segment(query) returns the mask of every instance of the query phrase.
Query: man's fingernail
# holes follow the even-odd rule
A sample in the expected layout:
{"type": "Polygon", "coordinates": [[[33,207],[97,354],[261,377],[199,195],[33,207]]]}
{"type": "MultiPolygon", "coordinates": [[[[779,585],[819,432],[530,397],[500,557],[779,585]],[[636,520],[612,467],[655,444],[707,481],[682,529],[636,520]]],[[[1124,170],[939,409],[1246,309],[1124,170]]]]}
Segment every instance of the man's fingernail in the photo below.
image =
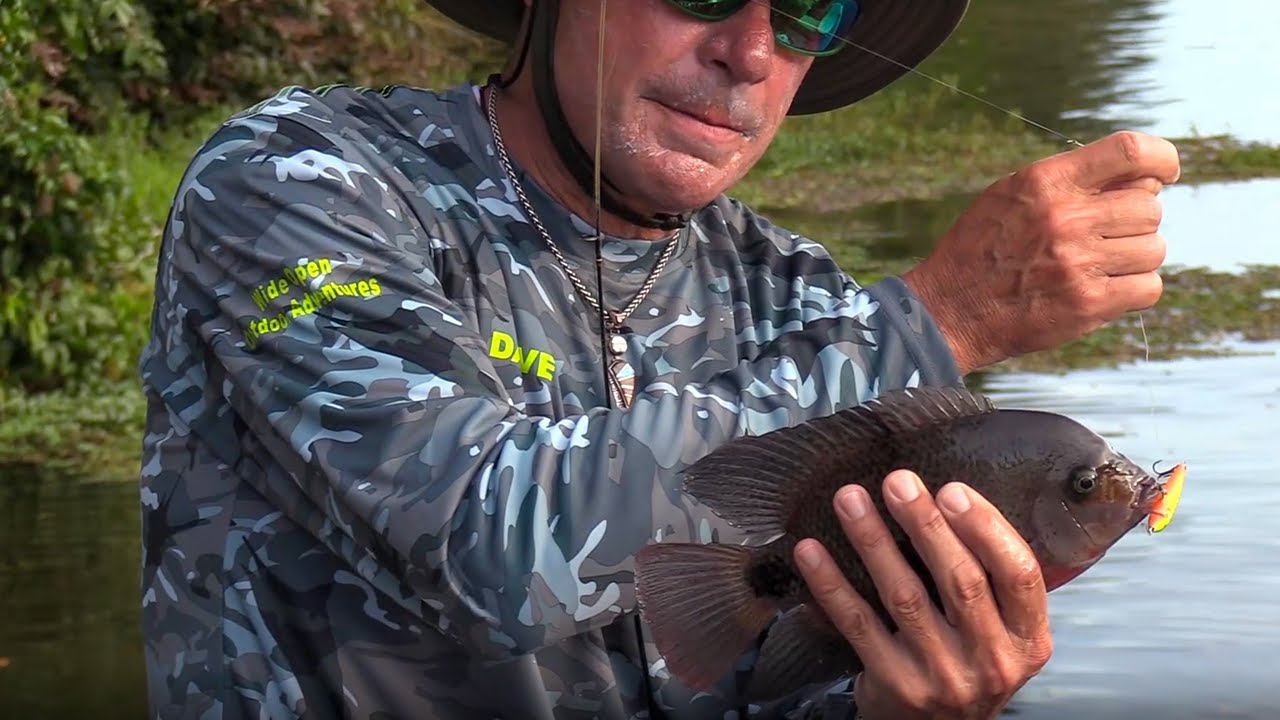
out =
{"type": "Polygon", "coordinates": [[[865,515],[868,509],[866,499],[861,491],[855,490],[846,490],[841,494],[840,501],[840,507],[843,512],[849,519],[854,520],[858,519],[865,515]]]}
{"type": "Polygon", "coordinates": [[[938,502],[944,509],[953,514],[960,514],[966,512],[971,506],[971,502],[965,489],[957,485],[948,485],[941,490],[938,495],[938,502]]]}
{"type": "Polygon", "coordinates": [[[892,474],[888,482],[888,492],[901,502],[911,502],[919,496],[921,489],[920,481],[914,473],[904,472],[899,472],[892,474]]]}
{"type": "Polygon", "coordinates": [[[821,558],[816,548],[811,545],[806,545],[797,549],[798,558],[801,565],[807,569],[812,570],[817,568],[821,562],[821,558]]]}

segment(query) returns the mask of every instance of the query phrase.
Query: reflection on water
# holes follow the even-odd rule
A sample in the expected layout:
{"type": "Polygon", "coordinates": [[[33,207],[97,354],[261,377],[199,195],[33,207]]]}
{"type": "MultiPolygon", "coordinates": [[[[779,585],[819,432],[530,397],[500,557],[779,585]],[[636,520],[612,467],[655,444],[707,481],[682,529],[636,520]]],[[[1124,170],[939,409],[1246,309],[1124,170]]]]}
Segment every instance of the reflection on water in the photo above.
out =
{"type": "Polygon", "coordinates": [[[1280,26],[1280,4],[1269,0],[1164,0],[1162,17],[1144,30],[1143,36],[1151,40],[1145,49],[1152,59],[1125,73],[1131,83],[1155,88],[1132,101],[1128,99],[1109,108],[1107,114],[1137,116],[1144,118],[1143,129],[1165,136],[1181,136],[1195,130],[1203,134],[1229,133],[1246,140],[1280,143],[1280,63],[1277,59],[1275,32],[1280,26]],[[1146,104],[1151,98],[1163,101],[1157,107],[1146,104]]]}
{"type": "Polygon", "coordinates": [[[1280,447],[1275,440],[1280,421],[1280,342],[1250,347],[1258,354],[1230,358],[1182,360],[1052,376],[1020,375],[990,377],[983,387],[1000,405],[1049,409],[1068,414],[1107,436],[1118,450],[1146,467],[1157,461],[1185,461],[1190,469],[1178,515],[1165,532],[1150,537],[1140,528],[1120,542],[1096,567],[1050,596],[1057,650],[1051,665],[1022,692],[1016,705],[1019,716],[1032,719],[1149,717],[1173,720],[1209,717],[1280,718],[1280,675],[1274,661],[1280,650],[1280,537],[1270,531],[1280,513],[1280,447]]]}
{"type": "MultiPolygon", "coordinates": [[[[1169,246],[1165,266],[1201,266],[1224,272],[1238,272],[1247,264],[1280,264],[1280,177],[1189,186],[1172,185],[1160,193],[1164,210],[1161,232],[1169,246]]],[[[770,218],[785,226],[794,227],[830,246],[843,266],[855,274],[878,271],[886,264],[891,268],[905,261],[923,258],[974,199],[970,193],[931,200],[907,200],[869,204],[850,210],[825,213],[799,213],[788,210],[770,211],[770,218]]]]}
{"type": "Polygon", "coordinates": [[[139,596],[138,505],[136,485],[87,482],[0,467],[0,657],[7,658],[7,667],[0,669],[0,716],[16,718],[144,718],[143,692],[144,673],[138,631],[139,596]]]}
{"type": "MultiPolygon", "coordinates": [[[[956,81],[961,88],[1055,129],[1076,135],[1084,142],[1117,127],[1133,127],[1166,136],[1230,133],[1247,140],[1280,143],[1280,62],[1276,61],[1275,32],[1280,26],[1280,4],[1266,0],[1062,0],[1050,3],[1015,0],[983,0],[974,3],[953,40],[920,69],[956,81]]],[[[996,112],[972,100],[957,97],[955,101],[959,112],[996,112]]],[[[926,83],[923,78],[909,77],[903,83],[926,83]]]]}
{"type": "MultiPolygon", "coordinates": [[[[1163,3],[1152,0],[1065,0],[1049,3],[1020,0],[983,0],[972,3],[963,23],[948,44],[921,68],[933,76],[954,80],[964,90],[1057,130],[1091,137],[1121,125],[1132,126],[1147,118],[1161,99],[1162,76],[1156,83],[1138,73],[1153,61],[1149,53],[1150,31],[1164,11],[1163,3]],[[1114,111],[1122,101],[1128,101],[1128,113],[1114,111]]],[[[995,112],[969,99],[956,96],[954,103],[959,112],[995,112]]],[[[915,76],[904,79],[905,84],[929,82],[915,76]]]]}
{"type": "Polygon", "coordinates": [[[1280,264],[1280,177],[1239,182],[1217,183],[1199,186],[1172,186],[1162,193],[1164,212],[1163,232],[1169,245],[1166,263],[1190,266],[1204,266],[1220,271],[1233,272],[1248,264],[1280,264]]]}

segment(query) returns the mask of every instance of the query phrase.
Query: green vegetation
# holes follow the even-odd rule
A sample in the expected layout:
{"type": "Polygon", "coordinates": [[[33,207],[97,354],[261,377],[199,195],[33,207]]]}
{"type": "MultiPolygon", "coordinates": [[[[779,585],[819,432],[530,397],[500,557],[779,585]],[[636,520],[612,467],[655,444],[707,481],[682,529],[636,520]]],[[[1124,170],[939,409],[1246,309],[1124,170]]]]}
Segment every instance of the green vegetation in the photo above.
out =
{"type": "Polygon", "coordinates": [[[1280,266],[1252,266],[1237,274],[1214,272],[1200,268],[1177,269],[1163,274],[1165,290],[1161,301],[1154,307],[1141,313],[1131,313],[1085,338],[1053,350],[1029,355],[1003,362],[996,370],[1037,371],[1057,371],[1090,366],[1109,365],[1145,359],[1158,360],[1183,356],[1212,355],[1230,352],[1221,345],[1226,340],[1262,341],[1280,338],[1280,266]]]}
{"type": "Polygon", "coordinates": [[[1280,147],[1257,143],[1244,143],[1228,136],[1218,135],[1214,136],[1197,136],[1178,140],[1183,169],[1183,182],[1196,183],[1204,182],[1280,176],[1280,147]]]}
{"type": "MultiPolygon", "coordinates": [[[[906,199],[928,199],[978,191],[1000,177],[1041,158],[1071,149],[1072,145],[1017,118],[970,101],[969,108],[957,111],[954,90],[917,78],[908,78],[865,102],[828,114],[789,119],[760,163],[734,190],[735,195],[753,206],[776,212],[829,213],[875,203],[906,199]]],[[[1229,136],[1192,136],[1169,139],[1178,147],[1184,171],[1179,184],[1280,176],[1280,147],[1239,141],[1229,136]]],[[[1086,136],[1078,138],[1083,143],[1093,138],[1086,136]]]]}
{"type": "Polygon", "coordinates": [[[429,82],[482,71],[497,62],[497,48],[451,28],[417,0],[283,0],[212,0],[195,4],[158,0],[72,0],[57,3],[11,0],[0,6],[0,384],[32,390],[73,390],[85,382],[130,378],[146,326],[154,251],[169,200],[188,158],[208,131],[225,115],[290,82],[317,85],[339,79],[355,83],[429,82]]]}
{"type": "Polygon", "coordinates": [[[500,48],[456,29],[417,0],[214,0],[196,3],[161,0],[8,0],[0,5],[0,466],[20,464],[123,478],[135,477],[143,404],[136,377],[136,362],[148,332],[156,249],[173,192],[191,154],[219,121],[285,84],[319,85],[340,80],[357,84],[440,83],[462,76],[477,76],[497,66],[500,48]]]}
{"type": "Polygon", "coordinates": [[[38,466],[43,474],[89,475],[102,480],[137,481],[145,406],[144,399],[135,382],[102,383],[56,392],[29,393],[17,388],[0,388],[0,477],[7,466],[38,466]]]}
{"type": "MultiPolygon", "coordinates": [[[[31,464],[50,470],[129,480],[135,478],[143,412],[135,365],[149,328],[155,252],[173,192],[191,154],[224,117],[283,85],[345,82],[375,86],[396,83],[436,86],[482,75],[497,66],[499,49],[451,27],[417,1],[215,0],[193,4],[160,0],[70,0],[60,3],[11,0],[0,5],[0,465],[31,464]]],[[[865,283],[904,267],[929,249],[873,234],[893,215],[909,217],[916,237],[936,237],[982,186],[1033,160],[1069,147],[1059,138],[924,79],[910,77],[863,103],[838,113],[789,120],[768,155],[732,193],[795,230],[823,239],[865,283]]],[[[1280,269],[1254,268],[1235,276],[1190,269],[1167,274],[1165,300],[1143,316],[1153,358],[1210,351],[1223,337],[1270,338],[1280,336],[1280,269]]],[[[1184,183],[1280,175],[1280,147],[1241,143],[1229,137],[1191,137],[1177,141],[1184,155],[1184,183]]],[[[1009,361],[1001,369],[1048,369],[1131,360],[1144,354],[1136,315],[1057,351],[1009,361]]],[[[961,37],[940,65],[986,67],[1003,61],[976,56],[1001,45],[961,37]]],[[[1039,117],[1076,100],[1033,97],[1039,117]]],[[[1104,130],[1075,129],[1083,141],[1104,130]]]]}

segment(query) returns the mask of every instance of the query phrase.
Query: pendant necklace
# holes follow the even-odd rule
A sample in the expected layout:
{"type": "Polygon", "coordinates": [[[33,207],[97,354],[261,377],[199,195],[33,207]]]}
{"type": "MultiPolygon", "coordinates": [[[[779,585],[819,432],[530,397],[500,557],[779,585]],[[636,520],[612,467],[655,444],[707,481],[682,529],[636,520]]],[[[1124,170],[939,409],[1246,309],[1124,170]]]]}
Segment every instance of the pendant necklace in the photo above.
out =
{"type": "Polygon", "coordinates": [[[533,224],[582,299],[598,313],[603,313],[608,335],[607,349],[612,358],[607,367],[609,390],[616,405],[623,408],[630,407],[635,391],[635,371],[625,358],[628,347],[627,336],[632,330],[624,324],[647,296],[678,247],[679,231],[668,238],[668,244],[651,272],[637,293],[622,311],[612,311],[604,308],[603,287],[598,288],[600,301],[584,285],[551,238],[525,194],[508,157],[496,117],[496,88],[491,86],[487,96],[486,111],[500,161],[529,220],[533,224]]]}

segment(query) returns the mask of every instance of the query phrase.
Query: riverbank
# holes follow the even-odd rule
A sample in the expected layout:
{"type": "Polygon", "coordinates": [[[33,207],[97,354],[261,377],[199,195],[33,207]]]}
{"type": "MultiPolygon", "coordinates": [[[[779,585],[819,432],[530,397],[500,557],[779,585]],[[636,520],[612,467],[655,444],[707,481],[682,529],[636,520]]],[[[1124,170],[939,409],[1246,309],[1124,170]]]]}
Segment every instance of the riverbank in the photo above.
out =
{"type": "MultiPolygon", "coordinates": [[[[888,91],[855,108],[822,116],[791,119],[762,163],[730,193],[794,229],[827,242],[849,271],[866,283],[910,265],[913,253],[905,249],[891,258],[873,251],[878,240],[843,218],[874,203],[961,197],[979,191],[993,180],[1040,157],[1067,149],[1065,142],[1013,118],[985,111],[956,115],[950,91],[938,88],[914,93],[888,91]]],[[[119,332],[133,348],[132,355],[114,358],[113,367],[127,369],[75,388],[37,394],[0,386],[0,467],[26,464],[106,480],[136,480],[144,404],[136,379],[130,376],[149,320],[154,245],[177,182],[192,151],[220,119],[216,114],[185,128],[172,128],[148,146],[135,137],[102,139],[131,149],[120,156],[126,182],[134,191],[135,232],[123,245],[130,270],[115,281],[114,311],[123,318],[119,332]]],[[[1160,305],[1143,314],[1151,358],[1220,352],[1219,343],[1228,338],[1266,339],[1280,337],[1280,267],[1258,267],[1234,274],[1175,268],[1166,273],[1166,294],[1160,305]]],[[[1241,143],[1225,136],[1176,138],[1183,159],[1185,184],[1280,175],[1280,147],[1241,143]]],[[[1147,355],[1137,315],[1131,315],[1079,342],[1054,351],[1012,360],[990,370],[1055,370],[1129,362],[1147,355]]]]}
{"type": "MultiPolygon", "coordinates": [[[[874,97],[865,104],[822,115],[789,119],[760,163],[733,191],[734,196],[763,211],[796,211],[819,214],[845,211],[868,204],[910,199],[922,200],[978,192],[998,178],[1041,158],[1076,147],[1056,136],[1028,125],[1022,120],[977,106],[969,113],[957,112],[953,92],[937,85],[925,85],[910,96],[901,92],[874,97]]],[[[1178,149],[1182,165],[1181,185],[1280,176],[1280,146],[1240,141],[1228,135],[1191,135],[1168,138],[1178,149]]],[[[1097,137],[1082,136],[1074,139],[1086,144],[1097,137]]]]}

